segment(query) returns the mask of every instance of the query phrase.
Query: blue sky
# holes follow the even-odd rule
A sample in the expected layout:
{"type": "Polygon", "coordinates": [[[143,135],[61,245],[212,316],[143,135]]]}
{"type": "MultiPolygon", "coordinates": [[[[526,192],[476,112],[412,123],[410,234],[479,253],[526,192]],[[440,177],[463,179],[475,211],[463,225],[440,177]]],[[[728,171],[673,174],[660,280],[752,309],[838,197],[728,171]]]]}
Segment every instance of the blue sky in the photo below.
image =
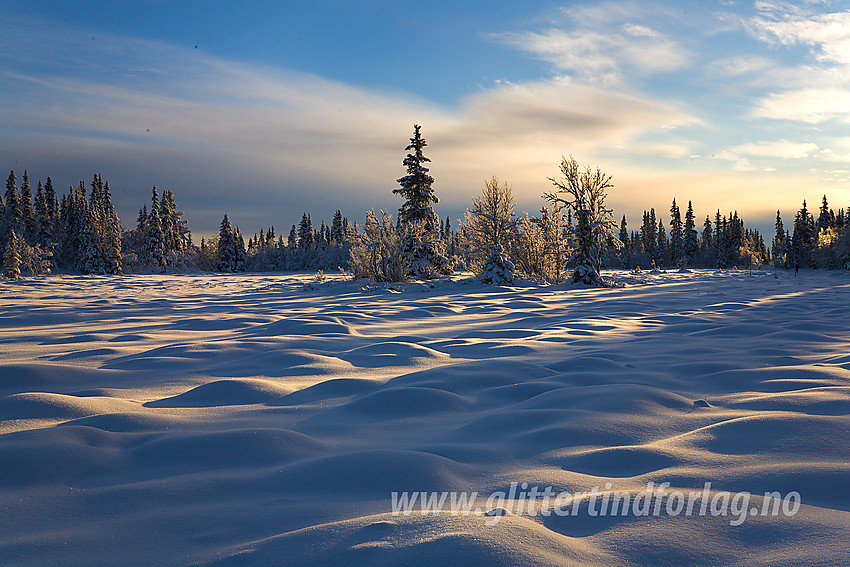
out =
{"type": "Polygon", "coordinates": [[[825,192],[835,208],[850,206],[850,2],[617,2],[248,2],[54,2],[0,0],[0,165],[43,179],[49,174],[61,189],[101,171],[114,190],[125,226],[131,225],[152,184],[174,191],[196,234],[210,234],[226,210],[247,234],[274,223],[281,233],[305,211],[328,221],[336,207],[358,221],[369,208],[396,210],[401,203],[391,192],[403,171],[404,146],[415,122],[423,125],[441,214],[457,218],[492,174],[511,182],[522,209],[535,212],[563,154],[599,166],[615,177],[609,203],[636,228],[643,208],[669,209],[670,200],[693,201],[698,215],[737,209],[751,225],[769,226],[778,207],[788,221],[803,198],[817,202],[825,192]]]}

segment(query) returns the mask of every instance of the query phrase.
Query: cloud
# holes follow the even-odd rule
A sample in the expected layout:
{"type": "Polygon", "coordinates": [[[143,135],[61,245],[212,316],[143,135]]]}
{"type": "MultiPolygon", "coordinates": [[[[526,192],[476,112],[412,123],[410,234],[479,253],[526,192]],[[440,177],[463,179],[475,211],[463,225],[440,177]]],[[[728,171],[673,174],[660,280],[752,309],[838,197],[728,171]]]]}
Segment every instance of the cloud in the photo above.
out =
{"type": "Polygon", "coordinates": [[[761,1],[755,3],[759,15],[750,20],[749,28],[756,37],[770,44],[788,46],[798,44],[808,45],[812,48],[818,60],[827,63],[850,64],[850,11],[813,14],[804,7],[783,2],[772,2],[761,1]]]}
{"type": "Polygon", "coordinates": [[[757,101],[756,106],[752,112],[753,116],[781,120],[788,120],[799,121],[811,124],[815,124],[837,119],[846,122],[850,122],[850,89],[833,87],[829,88],[808,88],[769,94],[757,101]]]}
{"type": "Polygon", "coordinates": [[[295,220],[302,210],[316,211],[317,217],[348,206],[357,217],[370,207],[394,208],[400,203],[390,192],[404,171],[401,162],[413,122],[422,123],[442,204],[463,211],[484,180],[495,173],[512,181],[519,198],[536,204],[561,154],[572,153],[590,161],[614,148],[629,155],[692,152],[660,141],[653,146],[631,143],[648,134],[663,134],[666,128],[697,122],[686,112],[669,104],[558,78],[519,84],[500,84],[463,99],[455,107],[441,106],[407,93],[358,87],[307,73],[219,59],[171,45],[99,35],[96,47],[80,42],[77,55],[91,71],[67,72],[69,61],[51,62],[48,53],[28,52],[28,65],[17,65],[0,56],[0,79],[10,95],[0,113],[7,134],[0,142],[0,153],[11,157],[12,167],[43,171],[59,182],[75,182],[101,170],[118,193],[124,186],[137,196],[122,214],[127,221],[155,183],[174,190],[193,225],[209,231],[225,209],[248,225],[268,224],[271,216],[295,220]],[[56,166],[72,172],[71,180],[60,178],[56,166]],[[122,77],[99,72],[103,69],[121,69],[122,77]]]}
{"type": "Polygon", "coordinates": [[[659,8],[627,3],[607,3],[603,5],[576,6],[562,10],[565,22],[542,31],[510,32],[493,36],[499,41],[552,64],[558,72],[570,74],[590,83],[610,85],[621,81],[624,75],[634,73],[645,76],[682,68],[688,64],[688,54],[673,38],[639,21],[650,12],[659,17],[664,11],[659,8]]]}
{"type": "Polygon", "coordinates": [[[818,145],[810,142],[804,143],[796,143],[784,139],[776,141],[764,141],[756,143],[750,143],[741,145],[731,148],[730,152],[733,154],[743,154],[752,156],[767,157],[775,157],[785,159],[796,159],[807,158],[819,150],[818,145]]]}
{"type": "Polygon", "coordinates": [[[770,70],[775,67],[775,63],[769,59],[756,55],[738,55],[716,60],[706,66],[708,74],[714,77],[720,76],[725,78],[732,77],[748,76],[770,70]]]}
{"type": "Polygon", "coordinates": [[[745,27],[751,35],[775,48],[799,46],[806,47],[810,56],[809,61],[776,74],[773,85],[774,91],[758,98],[752,112],[753,117],[801,122],[808,124],[821,124],[829,121],[850,122],[850,10],[821,13],[814,3],[800,4],[760,1],[756,4],[757,15],[746,22],[745,27]]]}

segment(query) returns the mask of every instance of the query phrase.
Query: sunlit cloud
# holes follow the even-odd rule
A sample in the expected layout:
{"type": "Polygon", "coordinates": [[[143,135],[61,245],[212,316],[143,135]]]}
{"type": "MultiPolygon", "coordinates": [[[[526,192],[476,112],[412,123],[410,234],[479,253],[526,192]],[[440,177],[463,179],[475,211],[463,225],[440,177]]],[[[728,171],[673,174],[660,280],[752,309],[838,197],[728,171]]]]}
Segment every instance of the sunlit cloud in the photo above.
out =
{"type": "Polygon", "coordinates": [[[585,81],[608,85],[620,82],[625,74],[649,75],[682,68],[688,64],[688,55],[685,49],[672,37],[637,20],[645,16],[648,7],[629,3],[607,3],[603,5],[573,6],[562,11],[563,21],[556,21],[559,25],[540,31],[511,32],[495,35],[499,41],[552,64],[557,71],[573,75],[585,81]]]}
{"type": "Polygon", "coordinates": [[[803,46],[810,52],[812,63],[800,65],[776,78],[773,91],[757,100],[752,113],[754,117],[818,124],[830,121],[850,122],[850,10],[825,13],[812,12],[812,4],[797,5],[784,2],[771,2],[761,1],[756,3],[758,14],[749,20],[746,27],[753,36],[777,49],[803,46]]]}
{"type": "Polygon", "coordinates": [[[758,1],[755,5],[760,14],[750,20],[750,28],[754,34],[762,40],[777,45],[789,45],[802,44],[812,47],[818,60],[829,63],[850,64],[850,11],[815,14],[808,12],[805,7],[785,2],[774,2],[758,1]]]}
{"type": "Polygon", "coordinates": [[[819,148],[817,144],[809,142],[803,143],[795,143],[784,139],[776,141],[765,141],[740,145],[732,148],[730,152],[734,154],[743,154],[752,156],[773,157],[784,159],[797,159],[806,158],[817,152],[819,148]]]}
{"type": "Polygon", "coordinates": [[[754,116],[764,118],[799,121],[811,124],[815,124],[836,119],[846,122],[850,121],[850,89],[834,88],[809,88],[770,94],[758,101],[753,111],[754,116]]]}

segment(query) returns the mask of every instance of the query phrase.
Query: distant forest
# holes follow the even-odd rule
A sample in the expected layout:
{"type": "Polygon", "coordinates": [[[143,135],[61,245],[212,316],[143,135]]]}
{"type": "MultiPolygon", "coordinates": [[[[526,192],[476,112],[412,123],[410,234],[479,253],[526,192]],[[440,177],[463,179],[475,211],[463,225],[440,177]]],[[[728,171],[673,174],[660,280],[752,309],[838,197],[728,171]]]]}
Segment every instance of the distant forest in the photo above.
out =
{"type": "Polygon", "coordinates": [[[50,178],[37,182],[34,194],[25,170],[20,187],[14,170],[9,175],[0,208],[0,237],[4,276],[39,275],[55,272],[91,274],[141,273],[342,270],[377,281],[397,281],[411,277],[432,278],[465,268],[497,283],[507,283],[515,276],[550,283],[565,282],[583,261],[604,268],[646,269],[675,267],[732,268],[769,264],[783,268],[850,269],[850,219],[844,209],[832,210],[825,194],[817,211],[811,212],[804,200],[788,228],[778,211],[769,247],[758,230],[748,228],[737,212],[722,214],[719,210],[699,221],[689,200],[684,212],[673,198],[667,223],[654,208],[644,211],[640,224],[632,229],[624,215],[618,223],[603,205],[604,189],[610,186],[610,178],[565,159],[561,166],[567,182],[550,179],[560,192],[544,195],[541,209],[534,215],[516,213],[510,185],[495,178],[488,180],[455,228],[448,217],[441,219],[432,210],[438,199],[433,190],[419,125],[415,129],[403,163],[408,169],[395,192],[405,199],[395,218],[386,211],[367,211],[360,227],[337,210],[328,222],[315,223],[307,212],[283,234],[270,225],[246,237],[225,213],[217,237],[196,244],[172,191],[153,188],[150,201],[141,208],[133,228],[123,228],[113,206],[109,183],[96,173],[88,187],[82,181],[59,198],[50,178]],[[597,195],[585,204],[574,190],[570,175],[578,182],[599,184],[597,195]],[[597,207],[598,217],[588,217],[589,207],[597,207]]]}

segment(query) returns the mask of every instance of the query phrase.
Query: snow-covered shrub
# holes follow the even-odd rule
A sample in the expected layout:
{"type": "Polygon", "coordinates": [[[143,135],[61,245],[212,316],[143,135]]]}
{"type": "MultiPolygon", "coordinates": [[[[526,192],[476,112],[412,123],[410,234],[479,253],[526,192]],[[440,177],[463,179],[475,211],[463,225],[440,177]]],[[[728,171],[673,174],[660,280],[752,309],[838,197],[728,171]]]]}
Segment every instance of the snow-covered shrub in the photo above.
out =
{"type": "Polygon", "coordinates": [[[503,252],[502,247],[497,245],[493,249],[490,255],[485,262],[481,276],[482,283],[492,285],[503,286],[512,284],[514,280],[514,265],[503,252]]]}
{"type": "Polygon", "coordinates": [[[355,279],[366,278],[377,282],[402,281],[407,279],[410,269],[409,265],[405,256],[401,238],[393,227],[392,218],[386,211],[381,210],[382,220],[378,221],[373,209],[367,213],[363,226],[364,231],[350,251],[349,266],[355,279]]]}
{"type": "Polygon", "coordinates": [[[450,262],[445,253],[445,245],[437,230],[433,229],[433,223],[427,220],[409,221],[399,230],[402,242],[404,258],[409,267],[409,272],[411,276],[427,279],[434,279],[444,275],[451,274],[453,270],[450,262]]]}

